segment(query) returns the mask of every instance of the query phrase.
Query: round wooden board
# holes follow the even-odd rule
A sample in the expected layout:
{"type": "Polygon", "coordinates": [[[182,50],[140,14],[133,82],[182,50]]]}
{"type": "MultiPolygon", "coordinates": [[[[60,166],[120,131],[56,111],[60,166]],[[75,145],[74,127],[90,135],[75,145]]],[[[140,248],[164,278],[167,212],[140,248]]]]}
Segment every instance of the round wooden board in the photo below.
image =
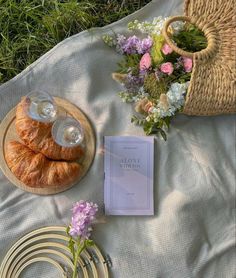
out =
{"type": "Polygon", "coordinates": [[[88,119],[82,111],[77,107],[68,101],[64,99],[58,97],[54,97],[55,101],[59,108],[69,115],[80,121],[82,126],[84,130],[85,138],[86,149],[85,156],[82,162],[82,172],[79,178],[71,184],[63,186],[55,187],[49,187],[45,188],[41,187],[30,187],[26,185],[15,177],[15,176],[10,170],[6,162],[5,157],[6,146],[9,141],[15,140],[21,142],[21,141],[16,133],[15,126],[15,120],[16,106],[7,114],[3,120],[0,125],[0,166],[5,176],[15,185],[20,188],[24,190],[35,194],[44,195],[54,194],[65,191],[70,188],[74,185],[78,183],[81,179],[88,171],[93,161],[95,155],[96,143],[95,135],[91,124],[88,119]]]}

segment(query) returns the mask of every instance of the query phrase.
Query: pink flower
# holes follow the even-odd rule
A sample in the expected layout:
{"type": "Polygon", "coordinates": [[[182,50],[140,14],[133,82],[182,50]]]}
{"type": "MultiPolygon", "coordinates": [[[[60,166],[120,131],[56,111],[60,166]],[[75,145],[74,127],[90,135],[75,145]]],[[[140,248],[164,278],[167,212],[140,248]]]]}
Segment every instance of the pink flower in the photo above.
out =
{"type": "Polygon", "coordinates": [[[149,101],[144,107],[144,111],[148,113],[149,113],[150,109],[153,107],[153,103],[149,101]]]}
{"type": "Polygon", "coordinates": [[[186,72],[191,72],[192,70],[193,62],[192,64],[192,59],[187,57],[182,57],[182,58],[184,69],[186,72]]]}
{"type": "Polygon", "coordinates": [[[155,106],[150,106],[150,107],[147,112],[150,113],[151,113],[154,107],[155,106]]]}
{"type": "Polygon", "coordinates": [[[151,57],[149,53],[145,53],[142,57],[140,61],[140,70],[145,70],[149,68],[150,68],[151,64],[151,57]]]}
{"type": "Polygon", "coordinates": [[[167,55],[173,52],[172,48],[166,43],[165,43],[162,48],[161,51],[166,55],[167,55]]]}
{"type": "Polygon", "coordinates": [[[167,62],[162,64],[161,64],[160,68],[161,72],[165,73],[169,75],[171,75],[173,72],[174,68],[172,63],[171,62],[167,62]]]}

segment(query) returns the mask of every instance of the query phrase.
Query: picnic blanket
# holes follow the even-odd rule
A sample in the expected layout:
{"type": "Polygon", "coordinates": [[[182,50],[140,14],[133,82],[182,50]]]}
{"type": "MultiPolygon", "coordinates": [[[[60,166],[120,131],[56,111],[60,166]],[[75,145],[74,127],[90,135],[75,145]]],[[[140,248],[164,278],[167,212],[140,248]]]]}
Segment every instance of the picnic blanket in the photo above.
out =
{"type": "MultiPolygon", "coordinates": [[[[106,218],[106,224],[96,225],[93,235],[95,242],[112,258],[111,278],[194,278],[198,277],[215,278],[236,278],[235,225],[235,157],[235,116],[193,117],[178,115],[174,120],[166,142],[160,139],[156,140],[155,159],[155,184],[154,188],[155,208],[155,215],[150,217],[135,217],[111,216],[106,218]]],[[[123,105],[116,93],[122,88],[112,80],[111,76],[121,56],[104,44],[101,38],[104,33],[124,33],[128,22],[135,19],[150,20],[160,15],[165,16],[183,14],[183,2],[179,0],[155,0],[137,12],[117,22],[102,28],[98,28],[83,32],[64,40],[17,76],[0,87],[0,121],[11,108],[17,104],[21,97],[36,88],[50,92],[54,96],[64,97],[80,107],[89,117],[95,129],[97,140],[97,148],[95,160],[90,170],[80,183],[68,191],[52,196],[38,196],[22,191],[13,185],[0,173],[0,261],[14,242],[29,231],[46,225],[68,225],[70,221],[72,203],[81,199],[94,201],[103,207],[103,135],[143,135],[142,129],[130,123],[130,118],[132,111],[131,105],[123,105]]],[[[58,277],[53,267],[39,263],[26,270],[21,277],[52,278],[58,277]]]]}

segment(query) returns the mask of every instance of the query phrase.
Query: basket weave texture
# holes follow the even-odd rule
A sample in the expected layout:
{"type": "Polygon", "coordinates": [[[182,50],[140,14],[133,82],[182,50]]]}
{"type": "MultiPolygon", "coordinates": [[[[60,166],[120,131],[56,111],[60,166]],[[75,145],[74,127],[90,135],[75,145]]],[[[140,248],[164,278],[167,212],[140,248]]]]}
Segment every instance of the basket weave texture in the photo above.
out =
{"type": "Polygon", "coordinates": [[[168,44],[172,47],[174,51],[181,55],[193,58],[193,68],[183,113],[190,115],[202,115],[204,116],[222,114],[236,113],[236,11],[235,0],[185,0],[185,16],[176,16],[171,18],[167,21],[163,30],[163,34],[168,44]],[[207,48],[195,53],[186,52],[177,47],[168,36],[168,28],[171,23],[178,20],[187,21],[193,24],[203,31],[207,39],[208,43],[207,48]]]}

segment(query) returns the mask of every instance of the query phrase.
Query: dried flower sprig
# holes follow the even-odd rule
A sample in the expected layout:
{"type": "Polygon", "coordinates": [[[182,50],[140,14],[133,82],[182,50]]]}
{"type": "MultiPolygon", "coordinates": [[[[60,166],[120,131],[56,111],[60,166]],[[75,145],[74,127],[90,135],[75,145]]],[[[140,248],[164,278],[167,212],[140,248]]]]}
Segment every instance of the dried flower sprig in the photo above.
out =
{"type": "Polygon", "coordinates": [[[67,229],[67,233],[69,237],[69,241],[68,246],[71,251],[73,258],[74,265],[73,278],[77,277],[77,269],[78,259],[80,255],[86,247],[91,246],[95,243],[90,239],[92,229],[92,225],[95,219],[96,214],[98,210],[98,205],[92,202],[85,201],[81,200],[73,205],[72,212],[72,216],[71,223],[67,229]]]}

